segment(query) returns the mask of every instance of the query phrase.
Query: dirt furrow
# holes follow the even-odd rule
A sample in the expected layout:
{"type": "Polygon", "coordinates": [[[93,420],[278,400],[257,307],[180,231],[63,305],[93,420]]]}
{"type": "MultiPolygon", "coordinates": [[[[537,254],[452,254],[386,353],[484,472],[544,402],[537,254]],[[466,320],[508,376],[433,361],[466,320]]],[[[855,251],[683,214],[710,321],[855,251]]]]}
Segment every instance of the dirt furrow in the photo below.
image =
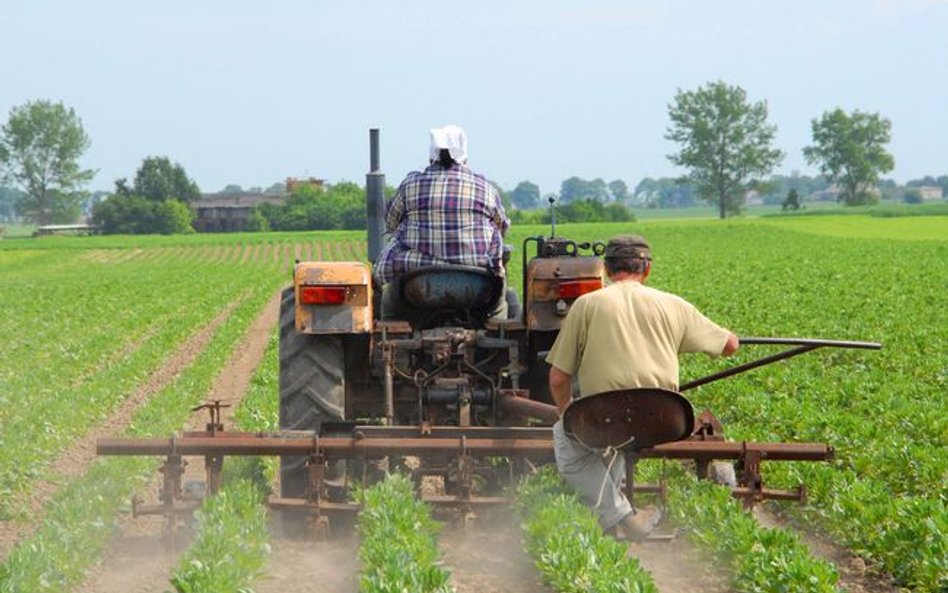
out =
{"type": "MultiPolygon", "coordinates": [[[[132,591],[145,593],[166,591],[172,570],[189,543],[189,536],[184,534],[170,545],[163,537],[165,522],[163,518],[155,517],[132,518],[128,515],[121,520],[117,534],[113,537],[99,565],[89,572],[83,584],[75,589],[78,593],[121,593],[132,591]]],[[[279,294],[276,294],[266,305],[215,380],[205,400],[218,400],[230,406],[222,410],[222,420],[227,427],[234,411],[247,391],[254,371],[262,359],[271,331],[278,319],[279,294]]],[[[188,458],[183,483],[204,480],[203,458],[188,458]]],[[[186,425],[189,430],[203,429],[208,417],[207,412],[202,410],[192,415],[186,425]]],[[[156,504],[160,481],[156,478],[145,492],[145,504],[156,504]]]]}
{"type": "Polygon", "coordinates": [[[451,572],[453,583],[458,593],[516,593],[547,592],[551,590],[542,585],[541,575],[524,549],[519,527],[514,522],[503,525],[478,525],[468,532],[446,526],[439,540],[439,546],[443,554],[444,567],[451,572]]]}
{"type": "MultiPolygon", "coordinates": [[[[51,480],[39,480],[34,484],[29,501],[32,520],[26,522],[0,521],[0,562],[4,561],[17,542],[33,533],[40,523],[43,508],[69,478],[81,475],[86,472],[96,458],[95,445],[97,439],[104,436],[113,436],[120,433],[129,425],[136,410],[162,389],[193,362],[206,346],[219,326],[224,322],[239,303],[239,299],[229,305],[216,317],[186,340],[170,357],[165,364],[154,373],[131,394],[104,421],[93,427],[82,437],[61,453],[48,467],[47,474],[56,477],[55,481],[51,480]]],[[[130,346],[133,348],[142,345],[143,339],[130,346]]]]}
{"type": "Polygon", "coordinates": [[[667,541],[652,541],[630,544],[628,554],[638,560],[643,568],[651,574],[659,593],[727,593],[731,591],[727,570],[718,564],[706,553],[690,542],[683,536],[667,541]]]}
{"type": "Polygon", "coordinates": [[[267,575],[253,587],[257,593],[309,593],[316,590],[322,593],[353,593],[358,590],[359,563],[357,557],[358,542],[354,535],[347,537],[336,537],[328,541],[320,542],[284,539],[278,535],[271,541],[272,548],[267,575]]]}

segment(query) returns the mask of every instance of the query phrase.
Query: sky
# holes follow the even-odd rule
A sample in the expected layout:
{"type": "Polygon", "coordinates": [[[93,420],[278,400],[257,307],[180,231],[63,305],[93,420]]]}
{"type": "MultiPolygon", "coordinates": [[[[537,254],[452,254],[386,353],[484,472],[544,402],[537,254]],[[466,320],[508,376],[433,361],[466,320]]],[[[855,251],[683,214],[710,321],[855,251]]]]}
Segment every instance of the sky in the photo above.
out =
{"type": "Polygon", "coordinates": [[[368,169],[368,129],[381,129],[381,166],[390,185],[427,163],[429,128],[453,123],[466,128],[471,166],[509,190],[525,179],[539,185],[543,193],[556,192],[566,177],[622,179],[632,188],[641,178],[683,175],[667,158],[677,146],[664,139],[675,94],[717,80],[744,88],[750,101],[767,101],[770,122],[778,127],[775,145],[787,154],[775,173],[817,174],[803,159],[801,149],[811,142],[811,121],[827,110],[877,112],[891,121],[896,181],[948,172],[948,0],[694,0],[482,1],[193,0],[136,1],[0,0],[0,120],[5,121],[10,108],[42,98],[74,108],[92,142],[81,164],[98,171],[90,190],[111,190],[117,178],[131,178],[146,156],[165,156],[181,164],[205,193],[233,184],[265,187],[291,176],[363,183],[368,169]]]}

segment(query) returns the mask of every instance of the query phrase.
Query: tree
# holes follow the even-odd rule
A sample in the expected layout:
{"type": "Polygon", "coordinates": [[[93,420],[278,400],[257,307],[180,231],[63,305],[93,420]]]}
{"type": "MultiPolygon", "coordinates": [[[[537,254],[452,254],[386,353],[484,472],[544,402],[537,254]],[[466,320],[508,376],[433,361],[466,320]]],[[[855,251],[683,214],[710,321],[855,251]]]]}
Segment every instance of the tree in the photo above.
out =
{"type": "Polygon", "coordinates": [[[680,152],[667,156],[673,164],[690,169],[688,176],[703,199],[718,204],[721,218],[739,212],[747,190],[755,180],[768,174],[783,158],[783,152],[771,147],[777,128],[767,123],[767,106],[765,102],[748,103],[744,89],[718,81],[709,83],[693,91],[678,91],[673,104],[669,106],[670,125],[664,138],[682,144],[680,152]]]}
{"type": "Polygon", "coordinates": [[[847,205],[865,204],[874,200],[873,189],[881,174],[891,171],[894,167],[894,158],[885,150],[885,146],[891,139],[891,122],[876,113],[864,113],[857,110],[850,115],[839,108],[826,112],[818,119],[812,120],[813,144],[804,148],[803,153],[808,163],[818,165],[823,175],[833,182],[841,186],[840,200],[847,205]]]}
{"type": "Polygon", "coordinates": [[[264,193],[278,195],[286,193],[286,182],[276,182],[268,186],[264,192],[264,193]]]}
{"type": "Polygon", "coordinates": [[[781,205],[783,211],[791,210],[792,211],[798,211],[801,207],[799,194],[796,189],[791,189],[787,194],[781,205]]]}
{"type": "Polygon", "coordinates": [[[23,198],[23,193],[14,188],[0,186],[0,220],[9,221],[13,221],[15,217],[15,205],[23,198]]]}
{"type": "Polygon", "coordinates": [[[136,173],[134,184],[130,187],[124,178],[116,180],[114,194],[92,207],[92,219],[103,234],[178,234],[194,232],[192,225],[196,215],[187,202],[200,196],[200,192],[195,182],[190,179],[181,165],[170,161],[167,157],[146,157],[136,173]]]}
{"type": "Polygon", "coordinates": [[[82,126],[81,121],[72,108],[67,108],[61,103],[38,100],[12,109],[7,122],[0,130],[0,164],[6,171],[6,177],[10,178],[24,190],[25,194],[17,203],[18,212],[41,225],[48,224],[54,220],[73,219],[78,215],[80,202],[85,198],[79,189],[94,176],[95,170],[80,169],[78,160],[89,147],[90,141],[82,126]]]}
{"type": "Polygon", "coordinates": [[[906,191],[903,196],[903,202],[910,204],[919,204],[924,201],[923,196],[920,190],[912,188],[906,191]]]}
{"type": "Polygon", "coordinates": [[[637,184],[632,195],[632,202],[652,208],[671,208],[695,206],[697,202],[693,185],[686,180],[667,178],[654,179],[646,177],[637,184]]]}
{"type": "Polygon", "coordinates": [[[610,197],[609,191],[605,182],[599,178],[589,181],[575,176],[567,179],[561,183],[560,198],[560,202],[566,204],[576,201],[591,200],[599,202],[607,202],[610,197]]]}
{"type": "Polygon", "coordinates": [[[173,163],[166,157],[147,157],[143,161],[135,176],[131,192],[144,197],[152,201],[164,201],[170,199],[177,199],[187,203],[200,198],[200,191],[196,183],[188,177],[183,167],[178,163],[173,163]]]}
{"type": "Polygon", "coordinates": [[[227,184],[218,194],[229,195],[238,195],[244,193],[243,189],[240,185],[236,184],[227,184]]]}
{"type": "Polygon", "coordinates": [[[537,185],[529,181],[521,181],[510,193],[510,199],[513,206],[519,209],[532,209],[540,206],[540,190],[537,185]]]}
{"type": "MultiPolygon", "coordinates": [[[[285,204],[260,204],[256,210],[266,219],[266,223],[272,230],[304,230],[353,229],[366,228],[366,196],[364,188],[352,182],[342,182],[325,188],[320,188],[305,184],[298,185],[290,195],[285,204]]],[[[259,227],[261,221],[253,223],[259,227]]]]}
{"type": "Polygon", "coordinates": [[[128,195],[116,193],[104,201],[94,205],[92,211],[92,220],[103,234],[186,234],[194,232],[192,225],[195,215],[188,205],[176,199],[161,201],[153,201],[141,196],[133,194],[128,195]]]}
{"type": "Polygon", "coordinates": [[[617,179],[608,183],[608,187],[614,200],[618,202],[625,203],[631,196],[627,185],[622,179],[617,179]]]}

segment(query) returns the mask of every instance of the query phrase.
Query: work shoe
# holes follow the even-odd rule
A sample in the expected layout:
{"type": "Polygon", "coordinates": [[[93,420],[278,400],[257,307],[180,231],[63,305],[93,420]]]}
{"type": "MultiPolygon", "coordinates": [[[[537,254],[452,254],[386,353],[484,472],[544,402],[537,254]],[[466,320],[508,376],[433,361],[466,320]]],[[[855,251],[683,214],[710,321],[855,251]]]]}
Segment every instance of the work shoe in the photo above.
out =
{"type": "Polygon", "coordinates": [[[622,540],[629,541],[641,541],[647,538],[648,535],[654,531],[663,518],[663,511],[652,505],[639,509],[629,514],[619,523],[617,531],[617,537],[622,540]]]}

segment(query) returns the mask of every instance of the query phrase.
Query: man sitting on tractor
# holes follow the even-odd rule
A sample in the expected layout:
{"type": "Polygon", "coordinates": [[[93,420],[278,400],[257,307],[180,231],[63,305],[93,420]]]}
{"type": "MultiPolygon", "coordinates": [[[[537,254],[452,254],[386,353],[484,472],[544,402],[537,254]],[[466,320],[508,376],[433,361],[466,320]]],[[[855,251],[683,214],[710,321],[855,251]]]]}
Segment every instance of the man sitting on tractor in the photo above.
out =
{"type": "MultiPolygon", "coordinates": [[[[404,318],[405,308],[395,280],[402,274],[423,267],[453,264],[481,267],[503,277],[503,236],[509,225],[499,194],[487,178],[468,167],[467,139],[463,128],[453,125],[430,130],[429,166],[423,171],[411,171],[402,182],[387,207],[386,224],[390,239],[379,255],[374,270],[377,282],[383,286],[382,303],[384,316],[388,318],[404,318]]],[[[494,314],[501,317],[506,314],[506,301],[501,297],[494,314]]]]}
{"type": "MultiPolygon", "coordinates": [[[[606,244],[604,264],[611,285],[579,297],[572,305],[547,359],[551,366],[549,380],[551,394],[562,415],[572,399],[572,376],[578,374],[580,397],[608,391],[641,387],[655,387],[677,392],[679,381],[678,352],[703,352],[713,356],[730,356],[739,348],[739,341],[735,335],[706,318],[692,305],[678,296],[643,286],[651,270],[651,256],[649,244],[640,235],[617,236],[606,244]]],[[[601,525],[607,530],[615,528],[622,539],[642,539],[652,531],[661,519],[661,513],[653,508],[636,512],[622,492],[626,465],[620,461],[607,466],[602,451],[588,448],[565,433],[562,419],[553,426],[555,456],[560,474],[598,514],[601,525]]]]}

